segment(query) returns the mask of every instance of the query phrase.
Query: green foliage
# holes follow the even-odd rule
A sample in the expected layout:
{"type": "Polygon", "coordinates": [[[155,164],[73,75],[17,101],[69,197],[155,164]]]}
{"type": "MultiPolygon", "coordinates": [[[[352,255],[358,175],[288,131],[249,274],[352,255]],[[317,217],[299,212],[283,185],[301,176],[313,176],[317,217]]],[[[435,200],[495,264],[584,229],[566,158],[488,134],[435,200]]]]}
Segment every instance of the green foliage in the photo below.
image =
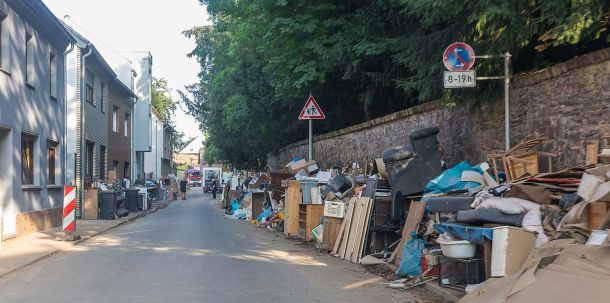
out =
{"type": "Polygon", "coordinates": [[[171,98],[170,91],[167,80],[163,78],[153,78],[152,89],[152,105],[155,110],[163,121],[170,121],[170,117],[174,112],[176,108],[175,102],[171,98]]]}
{"type": "MultiPolygon", "coordinates": [[[[196,40],[196,47],[190,55],[198,60],[201,67],[200,81],[180,93],[190,112],[199,119],[202,128],[209,136],[206,146],[215,160],[222,158],[241,167],[261,167],[267,156],[286,144],[306,138],[307,123],[295,119],[310,92],[316,97],[327,116],[327,120],[315,123],[316,132],[324,132],[355,124],[421,103],[441,98],[457,101],[499,91],[493,83],[484,83],[474,90],[443,90],[441,78],[443,67],[441,60],[442,50],[452,42],[463,41],[473,45],[478,54],[496,54],[508,51],[513,54],[513,72],[519,72],[546,66],[597,49],[608,47],[608,25],[610,2],[606,0],[526,0],[504,1],[480,0],[457,3],[447,0],[359,0],[341,1],[319,0],[255,0],[245,1],[223,0],[199,0],[206,6],[213,25],[190,29],[184,34],[196,40]]],[[[501,73],[500,62],[481,59],[475,67],[480,75],[496,75],[501,73]]]]}

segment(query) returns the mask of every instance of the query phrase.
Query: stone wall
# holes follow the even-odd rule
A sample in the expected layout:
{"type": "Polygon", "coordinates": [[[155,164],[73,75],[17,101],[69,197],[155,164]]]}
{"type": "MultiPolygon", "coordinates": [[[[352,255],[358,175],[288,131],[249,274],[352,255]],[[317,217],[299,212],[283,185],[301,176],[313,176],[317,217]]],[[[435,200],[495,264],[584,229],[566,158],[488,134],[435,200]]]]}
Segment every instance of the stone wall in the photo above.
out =
{"type": "MultiPolygon", "coordinates": [[[[584,164],[585,146],[588,141],[610,134],[610,48],[566,61],[543,70],[516,76],[511,80],[510,103],[511,108],[510,125],[510,136],[512,145],[529,138],[544,137],[548,140],[541,146],[541,150],[556,153],[560,156],[554,160],[554,167],[566,167],[584,164]]],[[[366,161],[380,156],[382,151],[390,147],[408,143],[408,135],[415,130],[433,126],[440,127],[439,140],[442,147],[442,158],[452,165],[464,160],[474,163],[485,160],[487,153],[504,150],[504,101],[500,100],[480,100],[474,105],[449,105],[434,101],[347,128],[315,137],[314,158],[324,167],[358,162],[362,164],[366,161]]],[[[283,164],[289,162],[292,156],[307,156],[307,140],[288,145],[269,158],[269,163],[283,164]]]]}

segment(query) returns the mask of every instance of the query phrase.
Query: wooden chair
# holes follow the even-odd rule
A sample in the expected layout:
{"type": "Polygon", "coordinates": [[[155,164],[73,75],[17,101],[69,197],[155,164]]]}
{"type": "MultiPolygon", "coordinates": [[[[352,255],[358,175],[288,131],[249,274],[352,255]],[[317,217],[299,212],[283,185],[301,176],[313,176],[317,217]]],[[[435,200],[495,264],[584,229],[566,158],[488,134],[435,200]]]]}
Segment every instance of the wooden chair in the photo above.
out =
{"type": "Polygon", "coordinates": [[[539,160],[542,157],[547,157],[548,172],[552,172],[552,157],[557,157],[557,154],[532,150],[538,145],[545,141],[545,138],[537,138],[535,139],[522,141],[506,152],[502,153],[489,154],[488,157],[492,163],[496,180],[499,180],[497,162],[498,160],[502,161],[504,167],[504,171],[506,175],[507,181],[512,181],[540,173],[539,160]]]}

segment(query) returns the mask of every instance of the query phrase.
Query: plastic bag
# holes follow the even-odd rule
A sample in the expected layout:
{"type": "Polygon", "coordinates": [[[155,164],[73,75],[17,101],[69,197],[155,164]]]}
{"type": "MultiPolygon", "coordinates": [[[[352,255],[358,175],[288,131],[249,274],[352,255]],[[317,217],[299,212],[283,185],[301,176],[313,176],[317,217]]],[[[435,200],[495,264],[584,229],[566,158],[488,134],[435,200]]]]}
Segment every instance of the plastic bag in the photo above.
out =
{"type": "Polygon", "coordinates": [[[266,208],[257,218],[256,220],[259,222],[261,222],[267,217],[268,217],[272,210],[270,209],[272,208],[266,208]]]}
{"type": "Polygon", "coordinates": [[[414,232],[411,235],[411,239],[407,241],[403,249],[402,254],[402,258],[398,269],[395,274],[402,277],[411,276],[420,276],[422,272],[421,271],[421,257],[424,249],[425,241],[414,232]]]}
{"type": "Polygon", "coordinates": [[[233,199],[231,203],[231,213],[233,213],[240,208],[240,205],[238,201],[239,200],[233,199]]]}

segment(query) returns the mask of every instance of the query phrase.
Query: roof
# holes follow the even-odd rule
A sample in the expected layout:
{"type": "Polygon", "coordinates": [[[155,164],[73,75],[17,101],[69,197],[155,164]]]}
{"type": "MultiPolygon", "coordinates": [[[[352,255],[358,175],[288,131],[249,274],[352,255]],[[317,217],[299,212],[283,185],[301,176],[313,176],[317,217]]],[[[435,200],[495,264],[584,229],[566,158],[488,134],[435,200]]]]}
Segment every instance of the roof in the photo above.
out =
{"type": "MultiPolygon", "coordinates": [[[[183,147],[183,148],[178,151],[177,154],[181,154],[188,153],[190,154],[191,152],[184,152],[188,149],[188,148],[192,146],[196,139],[198,139],[198,137],[192,137],[194,138],[190,138],[187,142],[183,147]]],[[[195,153],[199,153],[199,149],[197,149],[197,152],[192,152],[194,155],[195,153]]]]}
{"type": "Polygon", "coordinates": [[[92,54],[100,64],[105,72],[111,77],[113,83],[112,84],[124,93],[128,94],[130,97],[137,98],[134,92],[121,81],[119,80],[117,75],[107,62],[99,52],[92,42],[91,42],[79,33],[72,27],[68,25],[63,21],[59,21],[68,32],[75,40],[78,47],[84,49],[91,48],[92,54]]]}
{"type": "Polygon", "coordinates": [[[63,42],[64,45],[75,42],[75,40],[56,17],[42,1],[38,0],[5,0],[22,18],[28,18],[27,22],[35,28],[39,32],[50,38],[51,42],[63,42]]]}

